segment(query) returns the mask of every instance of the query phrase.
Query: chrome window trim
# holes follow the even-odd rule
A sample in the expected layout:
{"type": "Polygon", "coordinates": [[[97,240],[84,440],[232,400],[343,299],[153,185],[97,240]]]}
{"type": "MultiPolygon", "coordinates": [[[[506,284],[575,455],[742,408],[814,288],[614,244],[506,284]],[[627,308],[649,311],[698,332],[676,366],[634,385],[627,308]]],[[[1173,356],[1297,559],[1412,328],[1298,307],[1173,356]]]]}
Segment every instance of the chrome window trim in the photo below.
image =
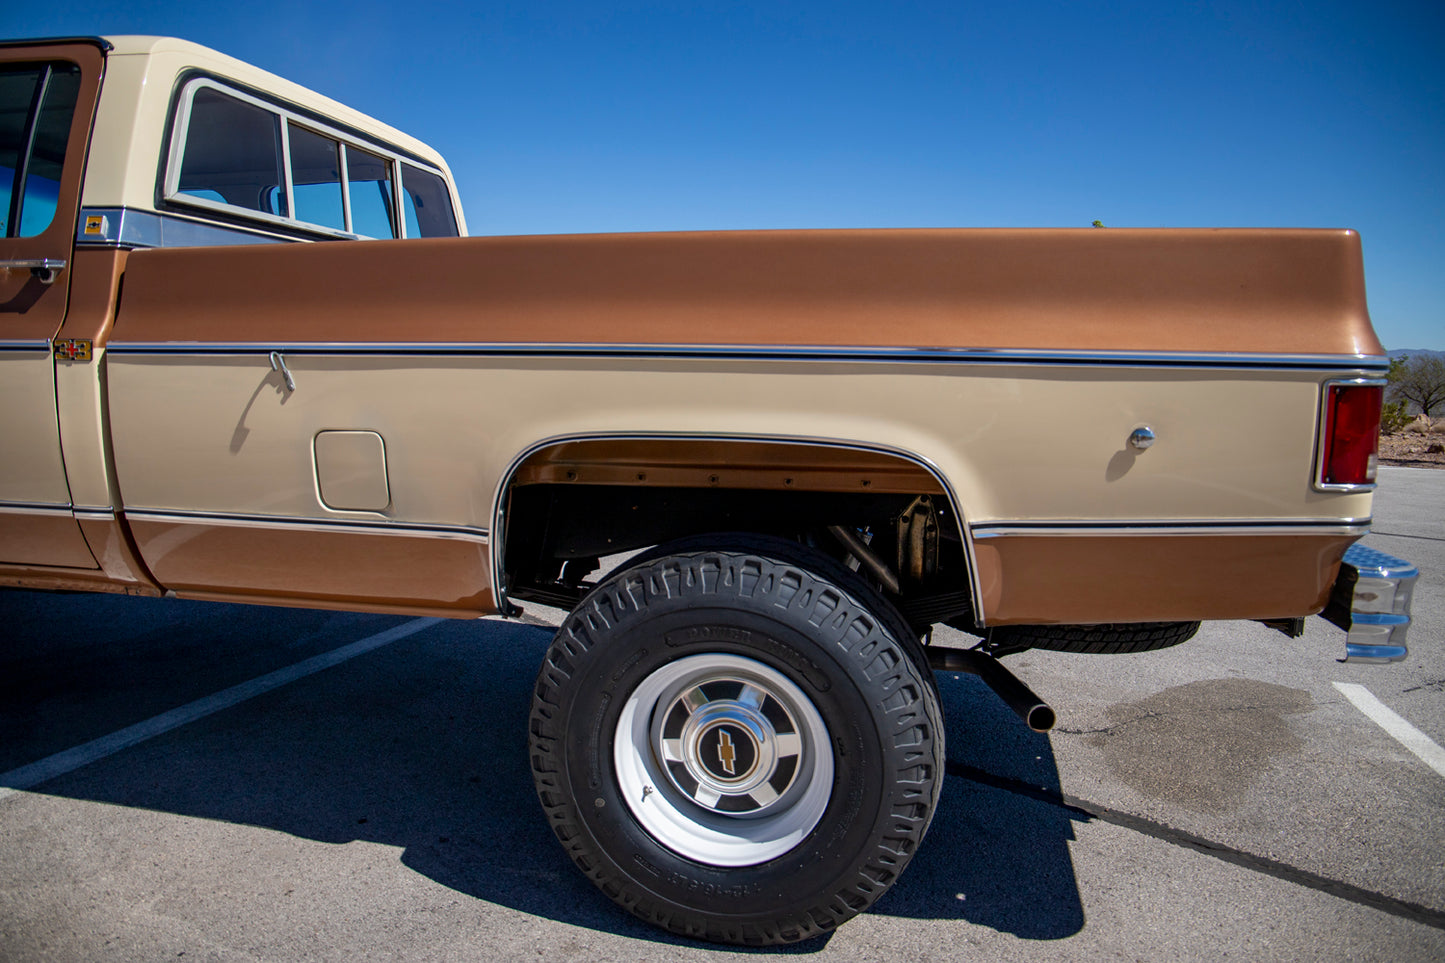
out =
{"type": "Polygon", "coordinates": [[[408,239],[404,206],[405,201],[402,180],[402,163],[395,164],[392,182],[393,194],[393,213],[397,226],[397,238],[402,239],[408,239]]]}
{"type": "Polygon", "coordinates": [[[395,166],[395,175],[393,180],[394,214],[397,223],[398,237],[404,239],[409,239],[409,234],[407,230],[405,208],[405,191],[403,183],[404,169],[404,161],[395,166]]]}
{"type": "Polygon", "coordinates": [[[125,509],[122,514],[126,520],[170,524],[201,524],[225,527],[243,527],[336,534],[340,533],[384,536],[437,538],[472,542],[485,545],[490,543],[490,534],[487,530],[473,527],[422,523],[391,523],[369,520],[326,519],[310,517],[218,513],[196,510],[125,509]]]}
{"type": "Polygon", "coordinates": [[[1381,356],[1343,355],[1233,354],[1224,353],[1027,351],[1020,349],[922,348],[887,346],[648,344],[486,342],[295,342],[128,342],[111,349],[131,353],[199,355],[241,355],[278,350],[293,354],[394,355],[473,355],[503,357],[616,357],[666,360],[691,359],[804,361],[903,364],[941,364],[1242,370],[1292,370],[1347,375],[1365,379],[1388,368],[1388,359],[1381,356]]]}
{"type": "MultiPolygon", "coordinates": [[[[1388,383],[1384,378],[1371,377],[1369,373],[1361,372],[1359,376],[1333,378],[1322,383],[1317,410],[1317,426],[1314,450],[1314,465],[1312,475],[1312,486],[1316,491],[1337,493],[1344,492],[1366,492],[1376,490],[1378,482],[1355,484],[1344,484],[1326,483],[1323,479],[1325,468],[1324,459],[1327,422],[1327,411],[1331,387],[1338,385],[1379,386],[1383,389],[1388,383]]],[[[1388,360],[1383,368],[1388,371],[1388,360]]]]}
{"type": "MultiPolygon", "coordinates": [[[[375,154],[386,160],[391,171],[396,204],[392,212],[396,238],[406,238],[405,221],[400,205],[401,164],[406,163],[439,177],[448,186],[448,198],[461,235],[461,220],[451,182],[442,170],[404,154],[381,141],[355,135],[266,99],[261,98],[209,76],[189,78],[182,86],[176,99],[175,118],[168,147],[162,194],[164,202],[197,208],[342,239],[357,239],[363,237],[347,230],[341,231],[296,219],[290,153],[290,126],[294,125],[332,138],[342,145],[350,145],[375,154]],[[179,189],[180,172],[196,91],[210,89],[265,110],[277,118],[280,125],[282,157],[288,216],[284,217],[181,193],[179,189]]],[[[342,166],[345,224],[351,225],[349,197],[345,189],[346,171],[343,156],[342,166]]]]}
{"type": "MultiPolygon", "coordinates": [[[[283,114],[278,121],[278,125],[286,207],[285,220],[301,223],[296,216],[291,149],[290,122],[283,114]]],[[[322,228],[329,232],[335,229],[322,228]]],[[[320,225],[310,225],[314,227],[323,227],[320,225]]],[[[168,195],[167,200],[173,199],[168,195]]]]}
{"type": "MultiPolygon", "coordinates": [[[[343,209],[343,226],[346,233],[353,234],[353,220],[352,215],[349,182],[349,167],[348,146],[345,141],[338,141],[338,160],[343,209]]],[[[392,237],[396,237],[395,230],[392,237]]]]}
{"type": "Polygon", "coordinates": [[[982,588],[968,521],[956,492],[944,473],[929,459],[915,452],[886,445],[845,440],[804,436],[674,432],[662,433],[636,432],[594,432],[552,436],[535,442],[514,456],[501,476],[493,498],[491,530],[495,535],[491,556],[493,597],[498,611],[507,617],[510,606],[503,582],[503,560],[505,552],[505,519],[504,503],[515,473],[528,458],[548,448],[577,441],[710,441],[767,444],[789,444],[867,452],[897,457],[925,470],[938,482],[956,519],[963,548],[975,621],[980,626],[985,625],[982,607],[982,588]]]}
{"type": "Polygon", "coordinates": [[[169,213],[164,214],[132,208],[88,208],[81,209],[77,225],[76,246],[80,248],[119,248],[123,249],[210,246],[293,242],[299,240],[295,236],[264,232],[261,228],[250,228],[237,225],[223,225],[216,222],[169,213]],[[95,233],[86,233],[86,222],[89,217],[103,218],[101,230],[95,233]]]}

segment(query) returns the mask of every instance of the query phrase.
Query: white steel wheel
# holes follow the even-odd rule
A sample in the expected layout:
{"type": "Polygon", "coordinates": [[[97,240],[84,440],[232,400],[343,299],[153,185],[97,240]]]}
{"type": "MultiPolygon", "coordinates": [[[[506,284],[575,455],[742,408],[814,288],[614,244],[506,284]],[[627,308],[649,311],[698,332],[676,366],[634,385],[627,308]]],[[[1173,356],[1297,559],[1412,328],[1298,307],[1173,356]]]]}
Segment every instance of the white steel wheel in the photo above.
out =
{"type": "Polygon", "coordinates": [[[740,656],[714,653],[683,658],[654,671],[630,694],[619,717],[614,744],[614,762],[623,800],[640,825],[668,849],[699,862],[721,866],[745,866],[765,862],[791,850],[819,823],[831,796],[834,762],[826,725],[806,694],[780,672],[760,662],[740,656]]]}

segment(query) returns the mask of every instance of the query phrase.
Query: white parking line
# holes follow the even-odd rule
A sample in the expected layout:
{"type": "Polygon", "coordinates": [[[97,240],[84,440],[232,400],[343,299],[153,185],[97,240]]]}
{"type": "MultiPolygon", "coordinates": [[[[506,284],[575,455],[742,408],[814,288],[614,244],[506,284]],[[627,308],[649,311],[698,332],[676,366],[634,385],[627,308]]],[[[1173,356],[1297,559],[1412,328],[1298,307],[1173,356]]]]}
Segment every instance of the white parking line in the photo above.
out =
{"type": "Polygon", "coordinates": [[[1445,776],[1445,751],[1427,736],[1389,708],[1377,698],[1363,685],[1335,682],[1334,686],[1357,708],[1441,776],[1445,776]]]}
{"type": "Polygon", "coordinates": [[[0,775],[0,801],[8,797],[197,720],[414,634],[441,621],[437,618],[417,618],[371,636],[194,701],[108,735],[0,775]]]}

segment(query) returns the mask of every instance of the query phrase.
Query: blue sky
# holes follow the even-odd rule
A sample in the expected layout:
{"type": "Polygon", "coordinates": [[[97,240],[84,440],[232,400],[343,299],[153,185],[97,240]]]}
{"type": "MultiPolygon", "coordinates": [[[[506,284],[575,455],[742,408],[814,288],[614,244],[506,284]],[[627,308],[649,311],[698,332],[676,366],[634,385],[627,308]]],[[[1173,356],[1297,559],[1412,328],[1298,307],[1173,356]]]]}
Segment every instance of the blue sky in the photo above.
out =
{"type": "Polygon", "coordinates": [[[622,3],[304,3],[205,4],[196,0],[80,0],[69,4],[7,4],[0,14],[0,37],[156,32],[198,41],[293,79],[417,135],[449,157],[474,234],[750,228],[980,226],[1252,226],[1351,227],[1363,234],[1371,315],[1387,348],[1445,348],[1445,4],[1436,2],[1022,3],[622,3]]]}

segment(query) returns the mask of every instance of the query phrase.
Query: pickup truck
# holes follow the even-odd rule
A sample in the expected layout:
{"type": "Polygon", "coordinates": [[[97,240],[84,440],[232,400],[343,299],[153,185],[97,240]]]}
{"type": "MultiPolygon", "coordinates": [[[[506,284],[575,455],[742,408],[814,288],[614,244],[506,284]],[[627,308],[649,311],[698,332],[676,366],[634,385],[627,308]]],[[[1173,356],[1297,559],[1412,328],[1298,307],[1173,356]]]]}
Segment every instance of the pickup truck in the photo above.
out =
{"type": "Polygon", "coordinates": [[[1370,526],[1385,355],[1367,316],[1359,236],[1347,230],[858,230],[469,238],[448,165],[427,145],[331,100],[207,48],[169,38],[111,37],[0,43],[0,585],[458,617],[517,616],[528,602],[569,610],[537,677],[529,728],[530,762],[545,817],[580,869],[623,908],[677,933],[741,944],[783,943],[822,934],[871,905],[907,866],[934,814],[946,759],[934,669],[975,672],[1041,731],[1054,714],[1001,660],[1031,647],[1087,653],[1136,652],[1186,641],[1204,619],[1258,619],[1290,635],[1320,612],[1345,629],[1349,658],[1402,659],[1413,567],[1351,546],[1370,526]],[[977,637],[973,649],[931,643],[940,623],[977,637]]]}

